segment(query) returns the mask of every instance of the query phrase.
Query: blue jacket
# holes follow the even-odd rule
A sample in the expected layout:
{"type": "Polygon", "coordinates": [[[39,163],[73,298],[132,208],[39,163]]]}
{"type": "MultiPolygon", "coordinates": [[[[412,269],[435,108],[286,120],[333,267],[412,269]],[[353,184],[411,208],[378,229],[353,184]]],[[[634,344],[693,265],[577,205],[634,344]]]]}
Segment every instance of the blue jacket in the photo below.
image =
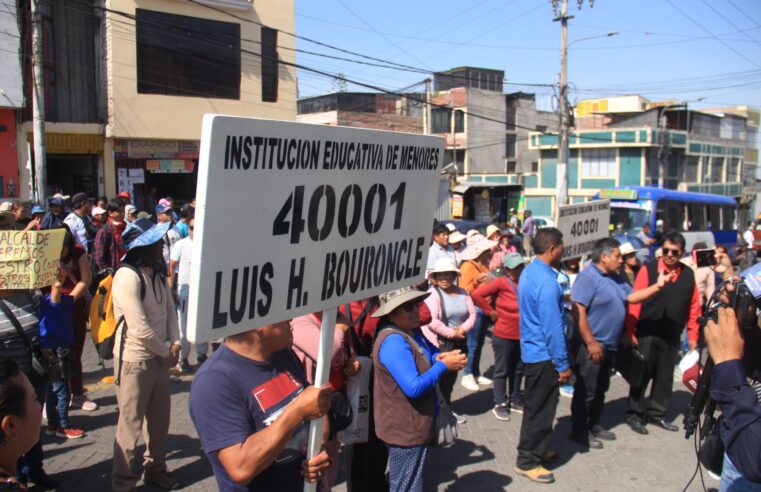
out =
{"type": "Polygon", "coordinates": [[[558,372],[566,371],[569,367],[565,333],[565,320],[563,314],[563,294],[557,282],[555,271],[548,265],[538,259],[534,259],[523,271],[518,288],[518,294],[520,314],[520,340],[522,361],[526,363],[536,363],[550,360],[558,372]]]}
{"type": "Polygon", "coordinates": [[[722,415],[720,430],[720,437],[732,462],[746,480],[761,483],[761,410],[756,393],[747,383],[743,366],[741,360],[729,360],[716,365],[713,371],[711,385],[711,396],[719,405],[722,415]]]}

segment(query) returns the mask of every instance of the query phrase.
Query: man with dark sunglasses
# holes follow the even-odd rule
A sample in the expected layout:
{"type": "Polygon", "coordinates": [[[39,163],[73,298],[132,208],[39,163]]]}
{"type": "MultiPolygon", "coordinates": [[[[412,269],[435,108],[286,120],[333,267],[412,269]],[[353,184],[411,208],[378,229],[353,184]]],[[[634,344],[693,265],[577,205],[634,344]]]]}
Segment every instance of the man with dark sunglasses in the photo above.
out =
{"type": "Polygon", "coordinates": [[[641,374],[630,387],[628,406],[626,414],[627,422],[631,429],[640,434],[648,434],[645,423],[651,423],[663,429],[674,432],[678,430],[677,426],[665,420],[672,392],[674,367],[676,363],[681,332],[687,326],[690,351],[697,346],[699,335],[698,318],[701,314],[700,296],[692,269],[679,262],[685,251],[685,239],[680,233],[671,231],[665,235],[662,249],[663,256],[646,264],[639,271],[633,286],[635,291],[647,288],[655,283],[660,273],[672,273],[671,278],[660,292],[642,304],[629,304],[626,328],[629,342],[645,357],[641,367],[641,374]],[[653,383],[648,406],[644,391],[652,379],[653,383]]]}

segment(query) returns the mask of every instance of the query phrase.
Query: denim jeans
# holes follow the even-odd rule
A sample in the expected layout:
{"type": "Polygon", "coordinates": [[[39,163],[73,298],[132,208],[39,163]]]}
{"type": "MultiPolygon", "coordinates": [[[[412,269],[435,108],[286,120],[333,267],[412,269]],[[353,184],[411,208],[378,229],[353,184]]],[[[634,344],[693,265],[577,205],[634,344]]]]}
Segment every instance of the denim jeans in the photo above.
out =
{"type": "Polygon", "coordinates": [[[522,366],[520,372],[518,369],[521,362],[520,344],[520,340],[506,339],[494,335],[492,338],[492,346],[494,350],[493,394],[495,405],[511,402],[517,404],[521,404],[520,386],[522,373],[522,366]]]}
{"type": "Polygon", "coordinates": [[[488,323],[484,312],[479,308],[475,306],[476,316],[476,320],[474,326],[466,335],[466,339],[468,350],[467,356],[468,360],[463,371],[463,375],[472,375],[477,379],[481,374],[479,368],[479,364],[482,350],[485,340],[488,323]]]}
{"type": "Polygon", "coordinates": [[[749,481],[743,477],[729,458],[729,457],[725,452],[720,485],[720,492],[761,492],[761,484],[749,481]]]}
{"type": "Polygon", "coordinates": [[[68,427],[68,408],[70,397],[69,383],[67,379],[63,379],[59,381],[53,382],[48,385],[46,405],[46,410],[48,425],[55,428],[60,427],[64,428],[68,427]]]}

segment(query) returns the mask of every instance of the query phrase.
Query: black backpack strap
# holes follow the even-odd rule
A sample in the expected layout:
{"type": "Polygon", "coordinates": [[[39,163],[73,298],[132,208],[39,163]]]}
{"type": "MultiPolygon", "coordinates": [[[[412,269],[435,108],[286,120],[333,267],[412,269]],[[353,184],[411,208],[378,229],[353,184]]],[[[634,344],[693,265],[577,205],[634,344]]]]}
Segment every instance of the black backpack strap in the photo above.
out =
{"type": "Polygon", "coordinates": [[[11,323],[27,348],[31,354],[37,354],[32,344],[30,339],[24,331],[20,323],[17,318],[12,311],[7,305],[4,300],[0,299],[0,308],[11,323]]]}

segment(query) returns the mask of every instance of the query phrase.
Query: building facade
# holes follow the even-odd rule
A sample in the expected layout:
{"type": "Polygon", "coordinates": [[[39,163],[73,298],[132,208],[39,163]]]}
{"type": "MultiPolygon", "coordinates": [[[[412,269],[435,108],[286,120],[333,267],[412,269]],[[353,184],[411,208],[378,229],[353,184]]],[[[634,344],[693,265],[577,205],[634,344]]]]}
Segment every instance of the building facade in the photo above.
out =
{"type": "MultiPolygon", "coordinates": [[[[647,185],[679,190],[712,193],[735,197],[740,204],[749,205],[747,198],[743,198],[743,187],[751,184],[743,172],[748,146],[748,116],[737,113],[691,110],[672,101],[653,103],[639,96],[624,96],[611,98],[581,101],[575,111],[575,130],[569,138],[568,189],[571,203],[586,201],[602,188],[629,185],[647,185]]],[[[539,163],[537,172],[524,178],[527,207],[539,215],[552,215],[555,211],[555,197],[558,184],[556,177],[558,138],[556,134],[541,134],[536,132],[529,135],[529,148],[539,151],[539,163]]]]}
{"type": "MultiPolygon", "coordinates": [[[[138,206],[150,207],[159,196],[172,196],[180,203],[192,199],[195,193],[203,114],[210,113],[288,120],[296,119],[295,37],[283,33],[294,33],[294,1],[255,3],[250,0],[106,0],[93,0],[90,8],[84,2],[44,2],[46,25],[46,73],[48,185],[45,195],[61,190],[67,194],[76,191],[113,196],[120,191],[129,191],[138,206]]],[[[23,126],[23,137],[32,142],[31,110],[23,126]]],[[[19,161],[23,163],[31,156],[20,151],[19,161]]]]}

